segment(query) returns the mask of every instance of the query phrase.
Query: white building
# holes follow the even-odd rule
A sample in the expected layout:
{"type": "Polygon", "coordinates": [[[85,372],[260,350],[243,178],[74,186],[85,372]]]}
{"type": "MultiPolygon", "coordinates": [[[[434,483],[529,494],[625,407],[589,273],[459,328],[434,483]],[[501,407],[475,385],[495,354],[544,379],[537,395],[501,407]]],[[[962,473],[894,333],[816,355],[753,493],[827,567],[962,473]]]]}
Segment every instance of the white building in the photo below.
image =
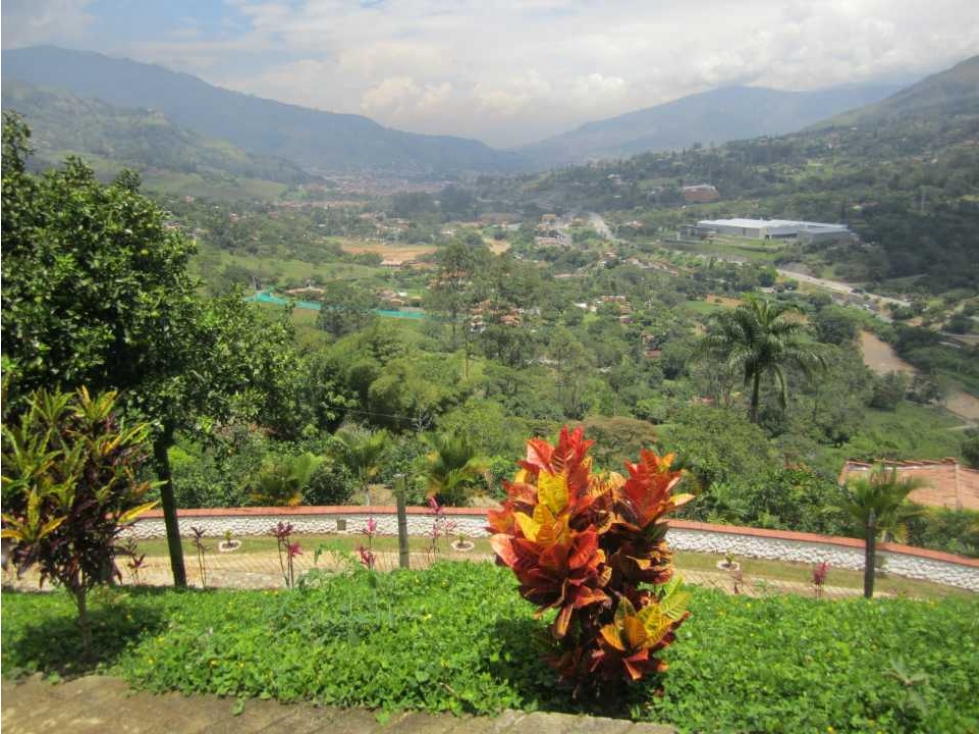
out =
{"type": "Polygon", "coordinates": [[[734,219],[700,220],[697,226],[700,231],[739,236],[758,239],[771,239],[796,238],[806,241],[823,241],[854,238],[854,234],[844,225],[838,224],[785,220],[770,220],[735,218],[734,219]]]}

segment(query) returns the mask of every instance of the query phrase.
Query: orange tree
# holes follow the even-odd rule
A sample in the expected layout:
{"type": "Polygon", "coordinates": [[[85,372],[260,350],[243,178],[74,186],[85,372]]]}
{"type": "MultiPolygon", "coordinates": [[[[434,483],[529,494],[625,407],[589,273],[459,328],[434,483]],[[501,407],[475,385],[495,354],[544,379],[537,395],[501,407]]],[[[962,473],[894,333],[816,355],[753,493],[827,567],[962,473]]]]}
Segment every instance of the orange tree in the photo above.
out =
{"type": "Polygon", "coordinates": [[[672,556],[665,542],[667,527],[663,517],[691,499],[692,495],[671,494],[682,474],[671,470],[673,456],[642,450],[638,462],[624,464],[628,475],[592,473],[588,451],[593,442],[583,440],[583,430],[564,427],[555,446],[536,438],[528,442],[527,456],[513,482],[506,483],[508,498],[501,509],[489,511],[491,542],[500,562],[512,569],[520,582],[519,593],[538,607],[538,616],[553,608],[557,613],[550,629],[561,651],[550,660],[563,679],[576,684],[576,691],[618,681],[637,681],[646,674],[663,672],[667,666],[655,654],[673,641],[676,629],[686,618],[687,593],[680,590],[680,578],[674,575],[672,556]]]}

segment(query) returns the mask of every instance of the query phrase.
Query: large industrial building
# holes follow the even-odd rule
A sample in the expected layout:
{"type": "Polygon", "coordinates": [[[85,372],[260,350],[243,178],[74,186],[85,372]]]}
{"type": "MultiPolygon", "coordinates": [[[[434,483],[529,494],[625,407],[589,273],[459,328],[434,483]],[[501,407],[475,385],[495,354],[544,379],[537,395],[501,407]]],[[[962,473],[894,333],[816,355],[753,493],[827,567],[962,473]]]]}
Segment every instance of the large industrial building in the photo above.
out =
{"type": "Polygon", "coordinates": [[[845,225],[813,222],[784,220],[768,220],[736,218],[732,219],[702,220],[698,222],[697,228],[700,232],[732,235],[765,240],[795,238],[805,241],[814,242],[854,238],[855,236],[845,225]]]}

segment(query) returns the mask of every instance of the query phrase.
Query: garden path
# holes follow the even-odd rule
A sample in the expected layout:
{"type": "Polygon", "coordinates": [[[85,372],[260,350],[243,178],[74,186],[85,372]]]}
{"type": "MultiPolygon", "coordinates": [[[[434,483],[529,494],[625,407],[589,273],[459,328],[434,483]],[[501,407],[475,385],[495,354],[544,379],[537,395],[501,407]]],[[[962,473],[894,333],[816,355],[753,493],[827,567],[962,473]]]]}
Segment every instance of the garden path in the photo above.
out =
{"type": "Polygon", "coordinates": [[[307,704],[283,705],[273,701],[248,700],[236,715],[234,700],[212,696],[184,696],[174,693],[158,695],[131,691],[121,679],[91,675],[54,686],[35,676],[18,682],[4,678],[0,684],[3,703],[1,725],[5,734],[43,734],[47,732],[71,732],[75,734],[101,734],[109,730],[121,734],[279,734],[284,731],[293,734],[515,734],[530,731],[539,734],[676,734],[673,727],[631,722],[623,720],[539,712],[528,714],[508,710],[496,718],[438,715],[415,712],[395,712],[382,724],[374,712],[363,709],[344,709],[317,707],[307,704]]]}

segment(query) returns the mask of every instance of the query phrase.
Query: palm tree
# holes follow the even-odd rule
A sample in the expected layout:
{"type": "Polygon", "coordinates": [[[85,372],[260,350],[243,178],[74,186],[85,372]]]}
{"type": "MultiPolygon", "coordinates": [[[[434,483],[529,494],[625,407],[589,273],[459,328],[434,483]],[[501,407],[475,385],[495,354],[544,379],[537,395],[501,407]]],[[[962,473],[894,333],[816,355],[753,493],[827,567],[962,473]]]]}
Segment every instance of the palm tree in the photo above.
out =
{"type": "Polygon", "coordinates": [[[459,505],[465,502],[469,489],[487,472],[487,462],[480,456],[466,435],[451,433],[431,435],[425,438],[432,450],[426,457],[426,462],[423,472],[428,496],[438,498],[442,504],[459,505]]]}
{"type": "Polygon", "coordinates": [[[279,463],[264,468],[255,478],[252,488],[251,500],[259,505],[295,507],[301,504],[304,490],[309,483],[313,475],[324,459],[308,452],[297,456],[287,457],[279,463]]]}
{"type": "Polygon", "coordinates": [[[900,539],[905,535],[905,522],[922,511],[904,503],[910,492],[926,484],[920,477],[899,478],[896,466],[889,469],[883,464],[878,464],[863,475],[853,479],[843,487],[844,497],[841,508],[859,524],[865,539],[864,597],[871,598],[873,594],[877,539],[886,540],[889,534],[900,539]]]}
{"type": "Polygon", "coordinates": [[[357,479],[365,497],[365,504],[370,505],[369,483],[378,475],[383,460],[388,448],[388,433],[383,430],[372,432],[361,429],[343,429],[335,434],[340,443],[337,453],[337,458],[357,479]]]}
{"type": "Polygon", "coordinates": [[[749,294],[738,308],[714,317],[702,348],[704,355],[722,360],[732,372],[743,374],[744,385],[751,388],[750,399],[750,420],[757,423],[762,378],[769,378],[774,382],[779,402],[783,409],[787,406],[788,389],[784,366],[790,364],[797,366],[808,376],[823,365],[822,357],[806,345],[802,338],[805,328],[800,320],[788,318],[789,313],[797,312],[796,306],[761,299],[749,294]]]}

